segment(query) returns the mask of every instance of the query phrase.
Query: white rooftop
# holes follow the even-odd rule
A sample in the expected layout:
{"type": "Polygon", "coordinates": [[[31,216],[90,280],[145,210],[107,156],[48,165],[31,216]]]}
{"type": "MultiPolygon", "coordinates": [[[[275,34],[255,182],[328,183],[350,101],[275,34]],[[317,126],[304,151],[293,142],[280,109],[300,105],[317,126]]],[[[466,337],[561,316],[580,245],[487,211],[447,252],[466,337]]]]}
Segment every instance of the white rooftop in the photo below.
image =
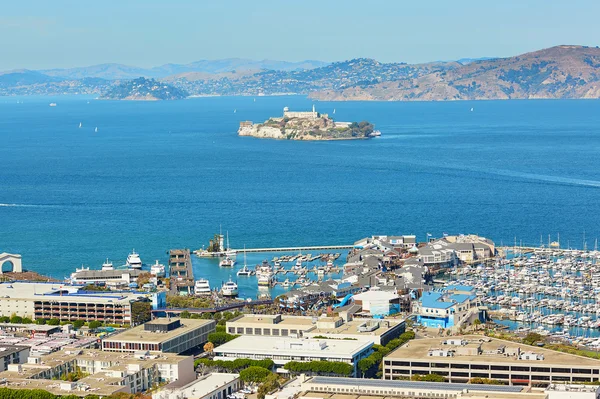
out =
{"type": "Polygon", "coordinates": [[[171,397],[193,399],[202,398],[219,388],[232,382],[240,376],[238,374],[228,373],[212,373],[201,377],[194,381],[178,389],[173,390],[175,395],[171,394],[172,390],[168,388],[153,395],[153,398],[158,399],[171,399],[171,397]]]}
{"type": "Polygon", "coordinates": [[[134,293],[96,292],[84,294],[78,293],[82,287],[69,285],[64,283],[22,282],[6,282],[0,284],[0,298],[11,299],[34,300],[47,300],[54,299],[57,301],[82,302],[90,303],[91,302],[104,303],[108,301],[116,303],[127,303],[132,300],[145,295],[144,294],[134,293]]]}

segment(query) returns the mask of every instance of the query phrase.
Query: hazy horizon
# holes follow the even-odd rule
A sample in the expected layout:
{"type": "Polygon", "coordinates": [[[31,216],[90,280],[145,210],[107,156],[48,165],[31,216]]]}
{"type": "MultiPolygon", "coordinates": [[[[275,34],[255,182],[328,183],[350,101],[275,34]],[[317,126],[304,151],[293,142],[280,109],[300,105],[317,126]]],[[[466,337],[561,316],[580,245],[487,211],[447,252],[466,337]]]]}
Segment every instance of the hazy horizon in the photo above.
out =
{"type": "Polygon", "coordinates": [[[471,0],[449,3],[439,0],[410,4],[377,0],[365,3],[354,0],[342,2],[319,2],[311,0],[296,4],[271,0],[255,3],[233,0],[211,3],[178,0],[170,3],[135,0],[123,3],[110,1],[99,3],[83,3],[60,0],[50,3],[34,0],[27,3],[12,3],[4,5],[0,23],[0,42],[4,51],[0,64],[0,70],[72,68],[111,63],[147,68],[168,64],[185,64],[201,60],[215,60],[233,58],[278,60],[292,62],[311,60],[330,62],[359,58],[372,58],[382,62],[420,63],[467,58],[506,57],[563,44],[595,46],[600,30],[595,17],[600,11],[600,3],[584,0],[573,3],[534,0],[527,3],[511,0],[498,4],[487,4],[471,0]]]}

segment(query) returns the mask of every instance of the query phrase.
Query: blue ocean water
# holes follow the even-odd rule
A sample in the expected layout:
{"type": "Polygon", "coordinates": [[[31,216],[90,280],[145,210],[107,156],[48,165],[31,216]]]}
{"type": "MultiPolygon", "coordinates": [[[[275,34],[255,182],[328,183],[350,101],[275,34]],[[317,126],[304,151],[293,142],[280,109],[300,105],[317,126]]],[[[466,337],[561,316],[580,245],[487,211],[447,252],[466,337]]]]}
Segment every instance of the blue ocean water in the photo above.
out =
{"type": "MultiPolygon", "coordinates": [[[[384,135],[370,141],[310,142],[276,141],[237,137],[236,132],[240,120],[262,121],[273,115],[280,115],[285,105],[294,110],[309,109],[314,102],[301,96],[200,98],[173,102],[135,102],[101,101],[79,96],[51,98],[46,97],[0,98],[0,250],[22,254],[25,268],[61,278],[83,264],[98,268],[107,256],[118,265],[134,247],[148,264],[157,259],[166,262],[168,248],[200,248],[221,227],[228,231],[232,247],[346,244],[366,235],[412,233],[425,240],[425,233],[477,233],[511,246],[515,239],[537,245],[541,236],[560,234],[561,244],[582,247],[584,232],[591,247],[600,227],[600,100],[438,102],[406,103],[392,102],[316,102],[317,111],[335,114],[336,120],[370,120],[384,135]]],[[[227,278],[228,271],[215,271],[215,263],[195,262],[196,275],[221,280],[227,278]]],[[[259,262],[265,255],[256,255],[248,264],[259,262]]]]}

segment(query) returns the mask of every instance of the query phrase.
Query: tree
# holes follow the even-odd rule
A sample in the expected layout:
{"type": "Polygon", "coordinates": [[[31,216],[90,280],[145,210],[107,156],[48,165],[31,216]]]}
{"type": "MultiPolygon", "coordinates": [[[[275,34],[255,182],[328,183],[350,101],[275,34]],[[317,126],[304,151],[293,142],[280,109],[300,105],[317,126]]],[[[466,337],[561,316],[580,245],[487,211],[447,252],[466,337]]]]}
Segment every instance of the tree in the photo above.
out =
{"type": "Polygon", "coordinates": [[[136,325],[142,324],[146,322],[151,320],[151,314],[152,306],[150,302],[146,301],[137,301],[132,303],[131,307],[132,317],[132,323],[136,325]]]}
{"type": "Polygon", "coordinates": [[[189,311],[185,310],[180,313],[180,317],[186,319],[191,318],[191,313],[189,311]]]}
{"type": "Polygon", "coordinates": [[[60,320],[56,318],[52,318],[47,321],[47,323],[48,325],[57,326],[60,324],[60,320]]]}
{"type": "Polygon", "coordinates": [[[473,322],[473,324],[475,328],[476,331],[482,323],[481,322],[479,319],[475,319],[473,322]]]}
{"type": "Polygon", "coordinates": [[[270,392],[274,391],[276,389],[280,388],[279,378],[275,373],[271,373],[265,380],[261,385],[257,393],[257,399],[264,399],[266,395],[270,392]]]}
{"type": "Polygon", "coordinates": [[[102,326],[102,323],[99,321],[93,320],[95,321],[91,321],[88,323],[88,327],[93,330],[94,329],[96,329],[102,326]]]}
{"type": "Polygon", "coordinates": [[[254,383],[256,384],[264,382],[268,376],[269,376],[273,373],[271,371],[261,367],[256,366],[252,366],[242,370],[239,374],[240,380],[247,383],[254,383]]]}
{"type": "Polygon", "coordinates": [[[207,342],[204,346],[203,348],[205,352],[212,353],[214,349],[214,344],[211,342],[207,342]]]}
{"type": "Polygon", "coordinates": [[[430,374],[422,375],[416,374],[411,377],[412,382],[413,381],[417,381],[438,382],[444,382],[446,381],[445,377],[442,376],[437,374],[430,374]]]}
{"type": "Polygon", "coordinates": [[[147,272],[143,272],[138,275],[137,282],[139,287],[141,287],[145,284],[149,283],[151,278],[153,277],[151,273],[147,272]]]}
{"type": "Polygon", "coordinates": [[[86,323],[82,320],[76,320],[72,323],[75,329],[80,329],[86,323]]]}
{"type": "Polygon", "coordinates": [[[24,317],[22,321],[24,325],[25,324],[32,324],[33,322],[33,320],[32,319],[28,317],[24,317]]]}
{"type": "Polygon", "coordinates": [[[216,346],[218,346],[230,341],[238,337],[237,335],[232,335],[225,332],[215,332],[208,335],[208,341],[212,343],[216,346]]]}
{"type": "Polygon", "coordinates": [[[0,322],[3,323],[9,323],[10,321],[10,317],[6,316],[1,316],[0,318],[0,322]]]}
{"type": "Polygon", "coordinates": [[[21,324],[23,322],[23,318],[14,314],[10,317],[10,323],[17,324],[21,324]]]}
{"type": "Polygon", "coordinates": [[[524,344],[533,345],[537,342],[541,342],[543,341],[543,337],[540,334],[532,332],[529,332],[523,340],[523,342],[524,344]]]}
{"type": "Polygon", "coordinates": [[[38,319],[36,319],[35,322],[37,325],[44,325],[46,324],[46,320],[42,318],[38,319]]]}

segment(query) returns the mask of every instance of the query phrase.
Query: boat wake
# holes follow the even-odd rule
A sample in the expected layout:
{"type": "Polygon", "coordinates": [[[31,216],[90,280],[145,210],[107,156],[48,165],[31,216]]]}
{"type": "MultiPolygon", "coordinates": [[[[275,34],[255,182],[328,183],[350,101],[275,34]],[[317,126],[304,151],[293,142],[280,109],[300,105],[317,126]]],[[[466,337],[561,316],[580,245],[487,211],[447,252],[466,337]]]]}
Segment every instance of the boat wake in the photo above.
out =
{"type": "Polygon", "coordinates": [[[21,207],[38,208],[42,208],[53,207],[53,205],[30,204],[26,204],[6,203],[0,203],[0,207],[21,207]]]}

